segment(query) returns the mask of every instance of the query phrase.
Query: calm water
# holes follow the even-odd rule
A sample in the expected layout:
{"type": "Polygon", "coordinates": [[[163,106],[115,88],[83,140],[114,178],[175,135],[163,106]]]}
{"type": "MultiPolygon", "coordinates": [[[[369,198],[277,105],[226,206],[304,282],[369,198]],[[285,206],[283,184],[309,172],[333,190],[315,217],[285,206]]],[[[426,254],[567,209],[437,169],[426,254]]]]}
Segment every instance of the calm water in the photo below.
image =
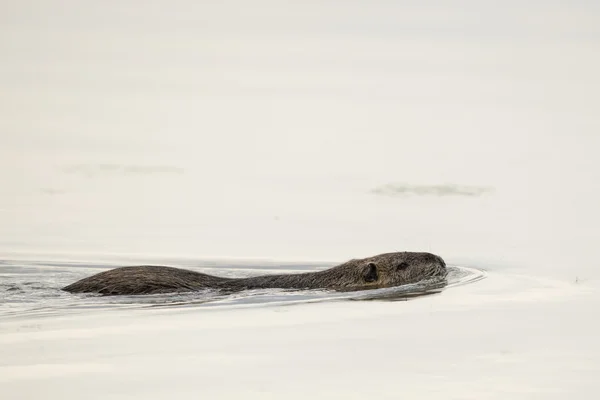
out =
{"type": "Polygon", "coordinates": [[[287,398],[561,399],[568,395],[595,400],[600,362],[599,334],[600,278],[597,245],[600,234],[600,134],[600,8],[591,1],[473,2],[306,2],[291,4],[268,1],[98,3],[65,0],[0,3],[0,397],[9,399],[60,398],[287,398]],[[426,296],[412,296],[428,289],[416,287],[357,293],[258,291],[225,297],[209,292],[192,295],[109,298],[69,295],[58,290],[62,285],[112,266],[145,263],[176,265],[224,275],[320,269],[349,259],[402,250],[435,252],[452,265],[449,287],[426,296]]]}

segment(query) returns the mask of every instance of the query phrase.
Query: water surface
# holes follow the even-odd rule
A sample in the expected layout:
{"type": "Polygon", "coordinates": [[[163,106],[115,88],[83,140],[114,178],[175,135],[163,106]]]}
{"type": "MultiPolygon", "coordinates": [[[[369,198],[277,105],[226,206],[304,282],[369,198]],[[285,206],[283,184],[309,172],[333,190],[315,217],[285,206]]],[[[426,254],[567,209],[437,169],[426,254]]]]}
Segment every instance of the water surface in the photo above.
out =
{"type": "Polygon", "coordinates": [[[599,335],[600,279],[597,245],[600,234],[600,118],[600,10],[594,1],[516,1],[298,2],[250,1],[101,2],[53,1],[1,2],[0,7],[0,261],[0,399],[260,398],[433,399],[596,399],[600,361],[599,335]],[[428,251],[440,255],[453,267],[450,285],[425,296],[418,287],[349,294],[313,291],[255,291],[225,297],[215,294],[107,298],[64,294],[59,287],[112,266],[151,263],[181,266],[226,275],[313,270],[348,260],[393,251],[428,251]]]}

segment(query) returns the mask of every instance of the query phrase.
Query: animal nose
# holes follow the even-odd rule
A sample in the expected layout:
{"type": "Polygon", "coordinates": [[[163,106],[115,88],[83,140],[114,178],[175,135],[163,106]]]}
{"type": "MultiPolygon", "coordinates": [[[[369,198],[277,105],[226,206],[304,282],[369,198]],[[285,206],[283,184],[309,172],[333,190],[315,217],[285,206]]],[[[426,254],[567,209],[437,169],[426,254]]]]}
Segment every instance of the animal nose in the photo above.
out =
{"type": "Polygon", "coordinates": [[[445,262],[441,257],[437,256],[436,255],[437,260],[444,268],[446,267],[446,263],[445,262]]]}

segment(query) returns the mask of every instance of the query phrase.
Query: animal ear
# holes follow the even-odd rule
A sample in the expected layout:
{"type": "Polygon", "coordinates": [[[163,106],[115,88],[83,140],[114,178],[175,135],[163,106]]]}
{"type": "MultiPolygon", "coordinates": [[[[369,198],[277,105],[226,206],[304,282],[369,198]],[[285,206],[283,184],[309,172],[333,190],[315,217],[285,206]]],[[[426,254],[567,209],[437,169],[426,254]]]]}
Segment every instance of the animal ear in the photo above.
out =
{"type": "Polygon", "coordinates": [[[366,267],[364,274],[364,278],[365,282],[369,282],[368,283],[377,281],[378,279],[378,273],[376,264],[372,262],[369,262],[366,267]]]}

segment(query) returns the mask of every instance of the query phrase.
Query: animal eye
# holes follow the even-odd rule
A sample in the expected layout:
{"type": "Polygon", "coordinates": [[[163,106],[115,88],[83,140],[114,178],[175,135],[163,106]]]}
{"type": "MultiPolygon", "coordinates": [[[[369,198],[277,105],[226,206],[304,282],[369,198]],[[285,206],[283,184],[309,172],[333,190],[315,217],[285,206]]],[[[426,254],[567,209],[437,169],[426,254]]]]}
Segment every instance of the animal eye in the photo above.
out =
{"type": "Polygon", "coordinates": [[[378,277],[377,268],[376,264],[371,262],[371,263],[367,264],[367,267],[365,272],[364,277],[365,282],[373,282],[377,281],[378,277]]]}
{"type": "Polygon", "coordinates": [[[409,266],[409,264],[405,262],[402,262],[400,263],[395,267],[399,270],[403,270],[408,268],[409,266]]]}

